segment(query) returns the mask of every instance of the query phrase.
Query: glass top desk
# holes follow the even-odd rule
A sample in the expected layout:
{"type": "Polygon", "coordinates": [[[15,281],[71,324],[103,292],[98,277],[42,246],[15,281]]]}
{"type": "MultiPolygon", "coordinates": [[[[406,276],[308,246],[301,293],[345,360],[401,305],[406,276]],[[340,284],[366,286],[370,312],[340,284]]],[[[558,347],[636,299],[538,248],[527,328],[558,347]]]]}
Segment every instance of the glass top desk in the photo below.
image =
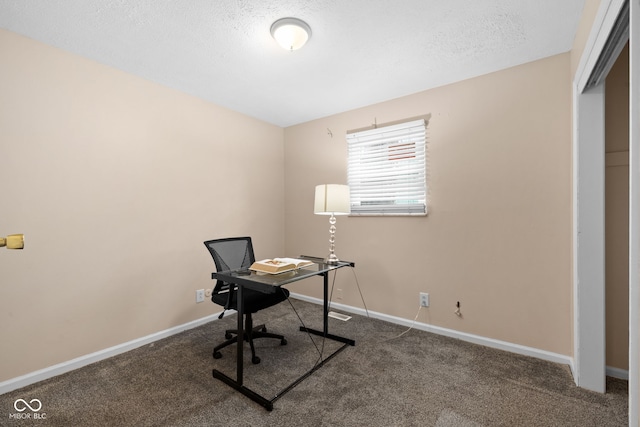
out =
{"type": "Polygon", "coordinates": [[[322,276],[324,288],[323,317],[323,331],[300,326],[301,331],[317,335],[343,343],[337,350],[325,358],[310,370],[270,399],[264,397],[243,385],[243,346],[244,340],[239,339],[237,343],[236,380],[213,368],[212,373],[214,378],[218,379],[260,404],[268,410],[272,411],[274,402],[301,382],[332,358],[347,347],[355,345],[355,341],[350,339],[328,333],[328,272],[347,266],[354,267],[355,263],[343,261],[334,264],[327,264],[320,258],[305,256],[298,257],[312,261],[315,263],[293,271],[277,274],[262,274],[247,270],[232,270],[212,273],[212,279],[233,283],[237,286],[237,322],[238,336],[243,336],[244,330],[244,319],[243,289],[246,288],[267,293],[275,292],[278,287],[316,276],[322,276]]]}

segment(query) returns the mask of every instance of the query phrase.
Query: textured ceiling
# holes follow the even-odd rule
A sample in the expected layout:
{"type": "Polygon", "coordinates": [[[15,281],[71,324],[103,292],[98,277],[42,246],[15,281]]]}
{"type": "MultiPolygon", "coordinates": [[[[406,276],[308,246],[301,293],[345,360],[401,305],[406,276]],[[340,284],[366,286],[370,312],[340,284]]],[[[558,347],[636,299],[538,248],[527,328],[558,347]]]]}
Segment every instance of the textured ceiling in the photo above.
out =
{"type": "Polygon", "coordinates": [[[413,93],[564,52],[570,50],[585,0],[204,0],[0,0],[0,27],[80,55],[283,127],[413,93]],[[301,18],[312,27],[312,37],[305,47],[289,53],[279,47],[270,36],[270,26],[277,19],[290,16],[301,18]]]}

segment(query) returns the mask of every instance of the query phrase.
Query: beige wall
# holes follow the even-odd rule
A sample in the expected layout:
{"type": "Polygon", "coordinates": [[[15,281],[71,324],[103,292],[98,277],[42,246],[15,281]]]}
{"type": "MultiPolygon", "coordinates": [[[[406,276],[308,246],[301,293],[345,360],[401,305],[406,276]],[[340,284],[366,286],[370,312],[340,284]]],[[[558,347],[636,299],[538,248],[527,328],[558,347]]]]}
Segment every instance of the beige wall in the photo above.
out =
{"type": "MultiPolygon", "coordinates": [[[[429,215],[425,217],[339,217],[337,225],[337,255],[356,262],[358,278],[368,309],[411,320],[418,310],[418,293],[429,291],[432,305],[419,316],[418,321],[566,355],[572,354],[571,307],[571,54],[563,54],[495,73],[285,129],[285,185],[286,249],[289,254],[327,254],[328,218],[312,214],[312,198],[315,184],[346,182],[346,131],[354,129],[429,114],[429,215]],[[461,301],[462,319],[454,315],[455,301],[461,301]]],[[[342,303],[362,307],[352,274],[341,270],[336,284],[344,293],[342,303]]],[[[299,284],[292,290],[320,298],[318,286],[312,283],[299,284]]]]}
{"type": "Polygon", "coordinates": [[[605,105],[606,167],[605,177],[606,185],[606,204],[605,208],[606,228],[606,249],[606,355],[607,365],[621,369],[628,370],[629,350],[629,232],[629,50],[627,46],[620,55],[606,79],[605,105]]]}
{"type": "Polygon", "coordinates": [[[25,233],[27,242],[24,251],[0,251],[0,343],[0,381],[8,379],[154,333],[220,311],[210,302],[195,305],[195,290],[212,286],[213,261],[202,243],[205,239],[235,235],[253,235],[257,256],[283,253],[284,245],[283,130],[96,63],[0,30],[0,165],[0,234],[25,233]],[[268,182],[269,192],[257,191],[268,182]]]}

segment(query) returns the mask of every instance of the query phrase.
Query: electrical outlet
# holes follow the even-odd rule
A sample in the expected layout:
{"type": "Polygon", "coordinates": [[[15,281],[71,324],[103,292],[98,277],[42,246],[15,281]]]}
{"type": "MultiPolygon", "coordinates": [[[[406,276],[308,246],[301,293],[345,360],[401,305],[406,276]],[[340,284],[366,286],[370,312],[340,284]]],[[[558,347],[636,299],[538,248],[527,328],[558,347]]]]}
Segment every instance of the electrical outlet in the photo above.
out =
{"type": "Polygon", "coordinates": [[[199,290],[196,290],[196,303],[199,303],[204,302],[205,294],[204,288],[199,290]]]}
{"type": "Polygon", "coordinates": [[[343,298],[343,293],[342,289],[337,288],[335,293],[336,295],[336,299],[338,300],[342,300],[343,298]]]}
{"type": "Polygon", "coordinates": [[[421,292],[420,295],[420,306],[423,307],[428,307],[429,305],[429,294],[427,293],[421,292]]]}

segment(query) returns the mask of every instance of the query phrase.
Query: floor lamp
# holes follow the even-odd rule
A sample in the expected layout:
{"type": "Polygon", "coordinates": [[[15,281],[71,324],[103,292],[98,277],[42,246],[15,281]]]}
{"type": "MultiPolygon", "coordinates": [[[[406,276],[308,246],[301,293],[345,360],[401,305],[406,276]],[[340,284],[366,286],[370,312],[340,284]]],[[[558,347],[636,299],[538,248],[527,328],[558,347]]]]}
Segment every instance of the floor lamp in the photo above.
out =
{"type": "Polygon", "coordinates": [[[315,193],[314,213],[318,215],[331,215],[329,220],[330,226],[329,230],[330,232],[330,250],[329,254],[325,260],[326,263],[333,264],[339,262],[338,258],[335,254],[335,247],[336,215],[346,215],[350,214],[350,190],[347,185],[333,184],[316,185],[315,193]]]}

